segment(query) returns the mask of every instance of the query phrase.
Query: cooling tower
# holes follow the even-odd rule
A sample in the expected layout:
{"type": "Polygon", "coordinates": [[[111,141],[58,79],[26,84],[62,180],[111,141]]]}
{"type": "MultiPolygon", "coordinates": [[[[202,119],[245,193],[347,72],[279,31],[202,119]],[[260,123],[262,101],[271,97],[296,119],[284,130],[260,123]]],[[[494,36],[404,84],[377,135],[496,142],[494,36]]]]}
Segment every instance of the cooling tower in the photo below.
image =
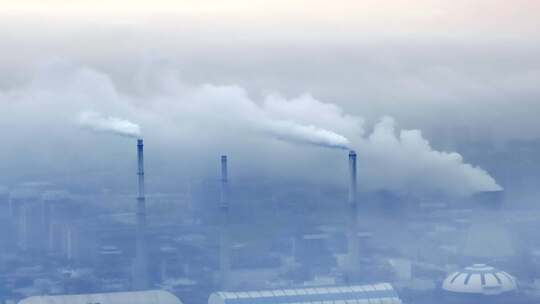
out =
{"type": "Polygon", "coordinates": [[[144,166],[143,143],[143,139],[138,139],[137,142],[138,170],[137,174],[138,176],[138,190],[136,214],[136,250],[133,281],[133,290],[143,290],[148,288],[148,281],[147,274],[148,270],[146,240],[146,211],[145,196],[144,173],[144,166]]]}
{"type": "Polygon", "coordinates": [[[220,255],[219,259],[220,267],[220,273],[219,278],[222,289],[227,289],[230,270],[230,258],[229,229],[229,212],[228,191],[229,193],[228,184],[228,177],[227,156],[223,155],[221,158],[221,184],[220,207],[220,216],[221,220],[220,231],[220,255]]]}

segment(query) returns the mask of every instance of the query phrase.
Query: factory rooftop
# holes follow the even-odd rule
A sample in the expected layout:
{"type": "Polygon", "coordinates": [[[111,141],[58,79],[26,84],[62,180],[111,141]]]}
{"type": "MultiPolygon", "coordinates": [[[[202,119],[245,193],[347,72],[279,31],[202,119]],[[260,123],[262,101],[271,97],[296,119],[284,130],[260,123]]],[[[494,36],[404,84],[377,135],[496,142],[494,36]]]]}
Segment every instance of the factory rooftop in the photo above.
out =
{"type": "Polygon", "coordinates": [[[400,304],[402,303],[397,294],[391,285],[387,283],[380,283],[382,284],[355,286],[331,287],[303,288],[299,289],[284,289],[260,291],[236,292],[218,292],[211,295],[208,302],[210,304],[249,304],[254,303],[261,304],[284,303],[293,303],[297,304],[304,303],[323,303],[346,304],[364,304],[373,303],[400,304]]]}
{"type": "Polygon", "coordinates": [[[87,304],[91,303],[108,304],[182,304],[182,302],[174,295],[166,291],[158,290],[149,290],[151,291],[127,292],[106,293],[96,294],[66,295],[52,296],[34,296],[22,300],[17,304],[87,304]]]}

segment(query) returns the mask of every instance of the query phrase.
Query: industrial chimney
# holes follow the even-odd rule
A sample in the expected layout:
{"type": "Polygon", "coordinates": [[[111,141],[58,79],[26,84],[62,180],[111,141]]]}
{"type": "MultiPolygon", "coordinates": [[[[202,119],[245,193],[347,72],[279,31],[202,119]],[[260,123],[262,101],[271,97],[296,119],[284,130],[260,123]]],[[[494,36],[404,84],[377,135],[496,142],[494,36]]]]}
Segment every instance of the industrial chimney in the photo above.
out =
{"type": "Polygon", "coordinates": [[[137,176],[138,174],[138,190],[136,216],[136,251],[133,281],[133,290],[143,290],[148,288],[148,280],[147,276],[148,268],[147,261],[146,238],[146,211],[144,179],[144,167],[143,144],[143,140],[138,138],[137,143],[138,169],[137,176]]]}
{"type": "Polygon", "coordinates": [[[221,158],[221,184],[220,207],[220,216],[221,220],[220,235],[220,258],[219,256],[220,270],[219,280],[222,289],[226,289],[228,285],[230,269],[230,259],[229,230],[229,200],[228,196],[229,192],[228,183],[228,177],[227,156],[223,155],[221,158]]]}
{"type": "Polygon", "coordinates": [[[355,151],[351,150],[349,153],[349,185],[348,206],[349,204],[347,235],[348,251],[347,272],[348,280],[354,280],[355,274],[358,274],[359,262],[359,249],[357,208],[358,210],[357,199],[357,167],[356,162],[357,156],[355,151]]]}

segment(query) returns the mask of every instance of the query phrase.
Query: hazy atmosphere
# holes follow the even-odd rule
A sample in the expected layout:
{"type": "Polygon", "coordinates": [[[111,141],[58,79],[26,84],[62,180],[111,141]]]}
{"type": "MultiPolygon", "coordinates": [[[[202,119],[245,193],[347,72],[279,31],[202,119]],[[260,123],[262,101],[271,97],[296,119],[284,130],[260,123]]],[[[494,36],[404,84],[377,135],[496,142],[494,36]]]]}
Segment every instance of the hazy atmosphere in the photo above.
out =
{"type": "MultiPolygon", "coordinates": [[[[0,0],[0,199],[6,230],[2,246],[13,247],[0,255],[0,303],[17,303],[26,296],[36,296],[153,289],[169,290],[184,303],[236,304],[225,295],[220,303],[208,301],[208,295],[221,290],[238,292],[298,287],[390,283],[405,303],[444,303],[434,292],[444,290],[460,276],[458,269],[475,264],[463,272],[484,273],[488,264],[508,272],[512,284],[520,286],[515,303],[540,303],[540,211],[538,203],[540,176],[540,2],[533,0],[503,1],[496,0],[338,1],[301,0],[65,1],[0,0]],[[48,251],[26,245],[40,230],[25,223],[35,215],[46,228],[54,211],[28,211],[33,207],[13,207],[18,200],[29,206],[31,196],[42,202],[70,200],[73,206],[58,212],[59,227],[69,227],[69,241],[60,241],[66,232],[47,227],[48,251]],[[45,274],[52,269],[84,269],[92,274],[93,285],[58,283],[61,289],[45,288],[33,277],[21,277],[21,270],[40,265],[39,280],[57,281],[45,274]],[[120,248],[127,264],[135,255],[134,272],[151,268],[147,288],[136,288],[136,280],[126,273],[102,275],[99,268],[116,262],[100,260],[105,248],[120,248]],[[212,273],[237,260],[259,269],[273,258],[280,260],[278,277],[254,272],[228,273],[230,285],[223,284],[223,272],[215,279],[212,273]],[[158,247],[178,245],[179,255],[148,253],[173,268],[165,277],[162,262],[139,264],[141,238],[158,247]],[[144,199],[146,190],[148,234],[127,233],[135,228],[136,196],[144,199]],[[78,258],[53,251],[56,237],[59,249],[75,243],[86,256],[78,258]],[[136,139],[144,139],[144,179],[137,161],[136,139]],[[211,253],[230,244],[232,260],[211,253]],[[403,264],[406,260],[413,269],[409,279],[402,279],[403,264]],[[221,176],[220,155],[227,155],[227,177],[221,176]],[[345,279],[312,283],[343,272],[345,279]],[[353,221],[346,210],[358,200],[353,221]],[[348,150],[355,150],[354,163],[354,172],[348,150]],[[360,277],[350,267],[367,270],[360,277]],[[294,263],[284,262],[292,249],[294,263]],[[395,233],[390,229],[399,225],[405,228],[395,233]],[[177,289],[166,288],[172,279],[177,289]],[[346,255],[343,268],[338,255],[346,255]],[[83,241],[71,241],[72,233],[83,241]]],[[[476,303],[502,303],[508,300],[476,298],[476,303]]]]}

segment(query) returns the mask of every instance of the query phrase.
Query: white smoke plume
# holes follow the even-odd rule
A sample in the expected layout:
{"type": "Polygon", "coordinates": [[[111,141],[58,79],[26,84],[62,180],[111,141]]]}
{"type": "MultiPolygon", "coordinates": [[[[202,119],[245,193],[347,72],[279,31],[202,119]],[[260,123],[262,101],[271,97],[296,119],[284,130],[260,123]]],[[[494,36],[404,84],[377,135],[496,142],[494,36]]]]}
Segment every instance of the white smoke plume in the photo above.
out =
{"type": "Polygon", "coordinates": [[[264,127],[269,134],[286,141],[310,144],[315,145],[332,148],[345,149],[349,149],[351,145],[351,141],[344,134],[348,134],[348,136],[359,136],[364,131],[359,131],[363,122],[359,117],[352,117],[344,114],[341,109],[333,104],[324,103],[317,100],[310,95],[306,94],[290,100],[274,95],[267,96],[264,101],[262,109],[266,116],[274,118],[263,123],[264,127]]]}
{"type": "Polygon", "coordinates": [[[77,119],[80,126],[96,131],[100,132],[104,132],[116,134],[121,136],[132,137],[140,137],[141,133],[140,126],[127,120],[120,118],[109,116],[104,116],[98,112],[88,111],[84,111],[79,114],[77,119]]]}
{"type": "MultiPolygon", "coordinates": [[[[158,100],[154,106],[161,111],[166,111],[174,109],[173,118],[193,123],[196,118],[198,125],[213,124],[221,124],[230,128],[236,128],[240,131],[250,130],[260,136],[269,137],[295,144],[304,144],[337,149],[346,149],[350,144],[349,139],[336,131],[336,127],[321,120],[317,121],[313,119],[309,122],[287,114],[274,112],[270,109],[275,103],[284,102],[295,106],[296,100],[288,101],[284,98],[274,97],[267,97],[263,105],[259,105],[249,97],[245,89],[234,86],[226,86],[204,85],[187,88],[181,82],[174,85],[185,89],[174,93],[182,103],[172,103],[168,100],[158,100]]],[[[317,100],[312,109],[304,108],[308,116],[319,106],[325,106],[317,100]]],[[[339,112],[335,115],[330,114],[329,119],[336,121],[342,116],[339,112]]]]}
{"type": "MultiPolygon", "coordinates": [[[[402,130],[398,132],[393,118],[385,118],[375,125],[373,133],[366,135],[362,117],[347,114],[337,105],[320,101],[308,94],[291,99],[274,94],[253,98],[245,88],[229,85],[187,84],[173,71],[143,71],[141,75],[136,75],[133,86],[143,91],[121,90],[108,74],[75,65],[51,64],[29,83],[12,90],[0,90],[0,110],[2,121],[17,131],[13,135],[5,134],[6,146],[13,150],[1,150],[0,157],[13,160],[13,172],[36,169],[25,166],[26,162],[16,160],[33,158],[37,162],[50,149],[49,156],[42,159],[43,172],[51,166],[60,171],[63,161],[70,172],[81,165],[80,159],[87,156],[87,147],[94,147],[92,141],[105,139],[86,138],[76,142],[82,136],[72,125],[71,117],[78,117],[80,124],[97,131],[112,132],[126,136],[140,136],[140,127],[123,119],[104,116],[98,113],[111,113],[140,123],[155,150],[160,156],[154,165],[159,165],[162,170],[169,170],[171,162],[183,172],[195,172],[207,169],[209,159],[225,151],[245,162],[237,166],[247,174],[258,172],[308,178],[322,176],[326,182],[338,183],[346,168],[342,157],[325,149],[308,149],[285,142],[340,148],[349,147],[356,150],[359,156],[359,184],[366,190],[387,189],[399,191],[432,191],[465,196],[480,191],[497,190],[501,188],[485,170],[466,163],[459,154],[435,151],[418,130],[402,130]],[[15,152],[15,147],[23,147],[27,143],[41,140],[34,130],[49,125],[48,132],[57,135],[42,143],[40,151],[34,155],[31,148],[15,152]],[[51,165],[59,146],[72,151],[51,165]],[[36,107],[54,110],[30,111],[36,107]],[[80,112],[82,109],[95,109],[96,112],[80,112]]],[[[109,142],[98,149],[123,149],[114,142],[109,142]]],[[[111,160],[105,170],[112,170],[115,163],[111,160]]],[[[98,159],[102,164],[109,159],[98,159]]]]}
{"type": "Polygon", "coordinates": [[[342,149],[348,149],[350,145],[350,141],[344,136],[328,130],[311,125],[303,125],[290,121],[269,120],[265,122],[261,122],[261,126],[264,132],[278,139],[293,143],[306,144],[324,147],[342,149]]]}
{"type": "Polygon", "coordinates": [[[412,192],[426,190],[426,184],[430,184],[429,191],[458,195],[467,195],[479,191],[498,191],[503,189],[484,169],[465,163],[461,155],[455,152],[448,153],[434,150],[422,135],[420,130],[402,130],[397,133],[395,120],[390,117],[384,117],[376,124],[372,133],[361,141],[358,146],[361,170],[361,177],[365,187],[370,188],[412,192]]]}

